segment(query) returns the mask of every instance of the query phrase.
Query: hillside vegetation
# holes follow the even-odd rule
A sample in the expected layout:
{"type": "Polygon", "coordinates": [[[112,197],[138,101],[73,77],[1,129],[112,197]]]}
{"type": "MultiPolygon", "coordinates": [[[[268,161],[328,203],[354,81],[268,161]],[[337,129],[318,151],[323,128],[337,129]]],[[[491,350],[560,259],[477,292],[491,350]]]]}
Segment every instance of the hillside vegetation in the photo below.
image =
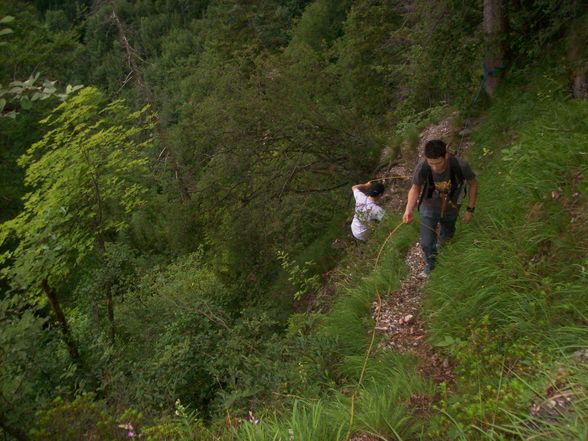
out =
{"type": "Polygon", "coordinates": [[[588,12],[581,1],[501,2],[507,24],[498,44],[484,33],[484,5],[478,1],[235,1],[231,0],[53,1],[0,2],[0,264],[0,433],[6,440],[303,440],[307,441],[587,439],[588,435],[588,188],[588,102],[582,88],[588,72],[586,45],[588,12]],[[418,238],[418,222],[406,226],[392,208],[367,243],[357,247],[350,238],[351,185],[373,178],[374,171],[400,163],[412,169],[422,129],[441,120],[451,121],[450,147],[460,146],[478,174],[480,191],[473,223],[459,226],[456,236],[442,251],[437,268],[425,283],[419,319],[426,325],[426,340],[452,371],[451,379],[431,378],[418,356],[386,349],[373,317],[377,303],[396,294],[409,271],[404,258],[418,238]],[[501,47],[503,62],[490,77],[482,64],[495,47],[501,47]],[[497,89],[483,89],[496,79],[497,89]]]}

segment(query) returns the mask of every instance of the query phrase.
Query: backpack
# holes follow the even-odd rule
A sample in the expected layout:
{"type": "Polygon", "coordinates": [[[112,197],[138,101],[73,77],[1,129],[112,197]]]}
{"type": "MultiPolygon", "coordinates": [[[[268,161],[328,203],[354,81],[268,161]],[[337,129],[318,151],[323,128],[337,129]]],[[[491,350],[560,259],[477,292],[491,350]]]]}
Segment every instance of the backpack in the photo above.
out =
{"type": "MultiPolygon", "coordinates": [[[[451,189],[448,196],[449,200],[452,200],[455,195],[455,193],[463,184],[465,180],[461,167],[458,160],[453,154],[448,157],[449,163],[451,185],[451,189]]],[[[419,198],[417,209],[419,209],[424,199],[432,198],[435,187],[431,168],[425,160],[424,164],[421,170],[420,174],[424,181],[423,189],[419,198]]]]}

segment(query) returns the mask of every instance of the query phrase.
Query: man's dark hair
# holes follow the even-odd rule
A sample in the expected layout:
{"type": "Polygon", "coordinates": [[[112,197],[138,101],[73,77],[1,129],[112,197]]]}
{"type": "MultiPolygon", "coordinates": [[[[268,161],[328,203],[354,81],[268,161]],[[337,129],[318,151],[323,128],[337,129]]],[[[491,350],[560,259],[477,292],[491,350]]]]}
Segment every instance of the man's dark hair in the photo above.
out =
{"type": "Polygon", "coordinates": [[[429,159],[435,159],[440,158],[445,156],[447,152],[446,144],[441,140],[431,140],[426,143],[424,151],[425,157],[429,159]]]}
{"type": "Polygon", "coordinates": [[[372,182],[371,184],[370,182],[370,187],[366,190],[365,194],[372,197],[376,197],[380,195],[384,192],[385,188],[385,187],[382,183],[378,182],[372,182]]]}

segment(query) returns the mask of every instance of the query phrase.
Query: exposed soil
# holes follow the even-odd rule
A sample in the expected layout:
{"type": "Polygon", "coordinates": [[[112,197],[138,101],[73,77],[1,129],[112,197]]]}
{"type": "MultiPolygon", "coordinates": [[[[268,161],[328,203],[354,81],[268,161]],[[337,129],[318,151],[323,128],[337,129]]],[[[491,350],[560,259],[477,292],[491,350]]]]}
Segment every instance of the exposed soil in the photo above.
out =
{"type": "Polygon", "coordinates": [[[377,438],[371,435],[367,434],[359,434],[350,439],[352,440],[350,441],[381,441],[381,438],[377,438]]]}
{"type": "MultiPolygon", "coordinates": [[[[380,347],[385,350],[395,350],[402,353],[410,353],[416,355],[421,361],[419,368],[420,373],[438,383],[444,381],[449,383],[453,382],[452,366],[449,360],[443,357],[427,342],[425,324],[421,311],[423,299],[423,289],[426,279],[421,274],[424,268],[422,253],[419,244],[415,243],[410,249],[406,257],[406,263],[409,269],[409,273],[401,283],[400,289],[388,295],[382,299],[380,314],[375,327],[381,334],[380,347]]],[[[376,319],[377,302],[375,301],[373,318],[376,319]]]]}
{"type": "MultiPolygon", "coordinates": [[[[415,243],[409,250],[405,259],[409,272],[401,282],[400,289],[388,294],[381,299],[381,305],[376,300],[372,305],[372,317],[376,322],[376,329],[380,335],[380,349],[414,354],[420,361],[418,369],[421,375],[437,383],[446,382],[449,386],[454,382],[453,367],[452,363],[427,341],[426,324],[422,313],[423,289],[427,279],[421,275],[424,268],[424,259],[416,236],[415,243]]],[[[421,133],[418,148],[419,154],[407,155],[403,160],[379,171],[376,178],[393,177],[386,181],[387,187],[382,203],[388,212],[403,213],[414,167],[422,155],[424,144],[431,139],[441,139],[448,143],[456,137],[455,133],[448,118],[435,125],[430,126],[421,133]]],[[[424,396],[413,396],[409,404],[416,414],[427,414],[436,398],[424,396]]],[[[356,434],[351,441],[370,441],[376,439],[367,434],[356,434]]]]}
{"type": "MultiPolygon", "coordinates": [[[[422,374],[436,382],[452,382],[453,378],[451,362],[442,356],[427,342],[425,324],[422,316],[423,288],[427,279],[421,275],[424,268],[424,260],[417,240],[406,255],[406,263],[410,273],[402,280],[400,289],[387,295],[382,300],[379,318],[377,312],[377,301],[373,306],[373,319],[377,319],[376,328],[381,334],[380,347],[386,350],[394,350],[404,353],[410,353],[416,355],[421,361],[419,370],[422,374]]],[[[455,132],[451,126],[449,117],[437,124],[430,126],[421,133],[418,148],[419,154],[405,159],[403,163],[397,164],[390,168],[379,171],[382,176],[398,175],[411,176],[416,164],[422,157],[423,148],[427,141],[434,139],[441,139],[448,143],[455,138],[455,132]]],[[[388,187],[383,204],[388,211],[402,213],[405,208],[407,191],[410,186],[410,179],[401,183],[394,179],[388,187]]]]}

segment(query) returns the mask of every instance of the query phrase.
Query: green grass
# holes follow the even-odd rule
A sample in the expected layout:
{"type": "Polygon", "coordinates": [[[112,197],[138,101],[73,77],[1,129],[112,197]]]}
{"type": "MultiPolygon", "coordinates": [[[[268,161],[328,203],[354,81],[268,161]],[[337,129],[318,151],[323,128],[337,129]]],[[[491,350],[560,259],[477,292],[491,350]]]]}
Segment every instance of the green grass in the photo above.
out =
{"type": "MultiPolygon", "coordinates": [[[[412,371],[413,360],[390,353],[378,357],[371,362],[366,373],[366,381],[359,390],[353,424],[351,429],[351,433],[367,433],[379,439],[387,440],[394,439],[403,440],[410,439],[422,429],[420,422],[412,418],[402,403],[406,404],[413,393],[430,393],[431,389],[429,385],[423,383],[412,371]]],[[[346,393],[336,392],[330,398],[312,401],[298,400],[294,401],[291,413],[286,417],[274,414],[264,417],[259,425],[245,424],[237,434],[237,439],[247,441],[274,440],[286,440],[290,439],[309,440],[341,441],[349,430],[350,412],[350,389],[346,393]]],[[[359,357],[347,360],[358,369],[362,361],[359,357]]]]}
{"type": "MultiPolygon", "coordinates": [[[[470,159],[479,171],[480,192],[474,224],[460,227],[453,243],[445,249],[428,286],[426,309],[430,318],[430,338],[434,343],[451,342],[447,350],[457,361],[458,386],[455,395],[441,404],[441,413],[434,419],[438,432],[450,437],[462,432],[472,439],[583,439],[586,415],[583,397],[578,399],[578,407],[551,421],[529,421],[528,415],[533,402],[540,399],[547,389],[544,371],[575,350],[588,346],[588,299],[586,295],[588,258],[587,185],[585,178],[588,174],[588,102],[569,99],[556,74],[544,73],[521,85],[517,77],[498,97],[475,135],[470,159]]],[[[588,385],[583,377],[577,380],[583,391],[588,385]]]]}
{"type": "Polygon", "coordinates": [[[236,434],[238,439],[247,441],[260,440],[286,440],[291,438],[307,440],[336,441],[343,439],[349,430],[351,395],[357,386],[358,391],[351,433],[368,433],[379,439],[409,439],[416,433],[423,430],[419,421],[410,418],[410,412],[399,403],[407,403],[411,395],[432,393],[431,385],[423,381],[412,368],[415,363],[412,358],[394,353],[383,353],[377,349],[377,342],[367,363],[364,380],[361,385],[357,385],[370,341],[370,332],[374,324],[371,318],[371,306],[378,293],[383,296],[397,289],[405,272],[404,255],[414,240],[415,230],[413,226],[400,228],[389,240],[381,255],[377,267],[375,263],[380,249],[387,236],[401,220],[396,216],[389,216],[375,232],[374,236],[367,244],[363,244],[351,260],[345,260],[340,264],[351,268],[352,282],[342,290],[329,313],[325,316],[310,345],[308,358],[301,361],[307,365],[328,361],[322,368],[326,371],[321,378],[324,383],[325,393],[322,398],[313,400],[297,399],[292,402],[289,415],[271,413],[264,416],[259,426],[247,424],[236,434]]]}
{"type": "Polygon", "coordinates": [[[582,294],[586,279],[585,269],[587,245],[584,235],[588,230],[585,220],[586,198],[586,182],[573,177],[585,176],[588,169],[588,105],[584,102],[571,101],[558,97],[536,102],[529,121],[523,123],[517,115],[528,111],[526,100],[521,101],[517,90],[506,96],[490,111],[485,125],[477,136],[475,162],[481,165],[484,160],[480,147],[496,152],[489,166],[481,168],[478,208],[474,225],[461,228],[453,245],[444,252],[430,285],[431,330],[435,336],[454,335],[463,337],[468,320],[489,314],[494,324],[507,332],[530,336],[537,340],[561,334],[560,325],[585,322],[588,311],[588,301],[582,294]],[[515,132],[517,141],[510,145],[492,144],[492,134],[505,129],[515,132]],[[512,120],[517,125],[504,127],[509,121],[503,113],[514,113],[512,120]],[[461,268],[464,277],[455,277],[456,270],[461,268]]]}
{"type": "MultiPolygon", "coordinates": [[[[367,433],[376,439],[431,440],[551,440],[586,439],[588,434],[588,376],[585,364],[573,355],[575,350],[588,348],[588,257],[588,102],[570,100],[559,71],[512,73],[474,133],[469,159],[479,173],[480,191],[475,218],[471,225],[459,225],[455,240],[443,250],[438,266],[427,283],[425,313],[429,320],[429,340],[454,361],[456,382],[453,386],[428,384],[417,372],[414,358],[376,350],[368,360],[365,378],[358,390],[352,433],[367,433]],[[558,393],[573,391],[571,404],[552,415],[532,415],[532,406],[544,403],[558,393]],[[433,413],[426,418],[413,415],[408,398],[416,393],[438,398],[433,413]]],[[[405,273],[404,254],[417,237],[416,226],[402,227],[387,245],[379,263],[374,269],[374,260],[389,231],[398,224],[399,219],[391,215],[367,244],[340,262],[338,270],[348,274],[347,283],[341,287],[329,313],[325,314],[309,340],[309,355],[301,362],[309,371],[320,370],[322,374],[313,376],[324,392],[320,397],[293,399],[284,412],[268,412],[257,426],[246,424],[235,436],[241,440],[343,440],[349,428],[351,393],[356,388],[370,340],[371,306],[377,293],[385,295],[396,290],[405,273]]]]}

